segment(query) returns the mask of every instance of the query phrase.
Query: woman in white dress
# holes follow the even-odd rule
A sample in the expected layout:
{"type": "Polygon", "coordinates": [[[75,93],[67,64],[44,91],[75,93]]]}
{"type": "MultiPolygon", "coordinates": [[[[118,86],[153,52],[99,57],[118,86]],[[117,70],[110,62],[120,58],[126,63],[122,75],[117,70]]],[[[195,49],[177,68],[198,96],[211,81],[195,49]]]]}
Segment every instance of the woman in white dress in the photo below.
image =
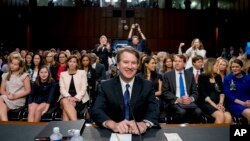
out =
{"type": "MultiPolygon", "coordinates": [[[[197,38],[193,39],[193,40],[191,44],[191,47],[187,49],[184,55],[186,56],[188,60],[186,64],[186,67],[185,68],[187,69],[191,67],[192,67],[192,58],[198,55],[203,56],[201,57],[206,58],[206,51],[203,46],[202,41],[201,43],[200,39],[197,38]]],[[[178,49],[178,54],[183,54],[182,51],[182,47],[186,44],[184,43],[180,43],[179,50],[178,49]]]]}

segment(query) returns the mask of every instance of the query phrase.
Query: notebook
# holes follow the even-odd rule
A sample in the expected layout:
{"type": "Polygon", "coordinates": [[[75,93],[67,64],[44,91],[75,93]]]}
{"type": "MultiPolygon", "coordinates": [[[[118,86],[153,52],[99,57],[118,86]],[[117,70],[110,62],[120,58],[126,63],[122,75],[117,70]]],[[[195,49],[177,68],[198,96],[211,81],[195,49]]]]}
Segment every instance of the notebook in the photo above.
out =
{"type": "Polygon", "coordinates": [[[38,141],[45,140],[49,139],[51,134],[53,133],[53,128],[55,127],[59,127],[60,131],[60,132],[63,136],[63,138],[67,138],[71,136],[69,135],[68,131],[74,129],[78,129],[80,130],[80,134],[82,134],[84,128],[85,120],[83,119],[79,120],[73,121],[54,121],[48,122],[50,123],[46,126],[44,128],[35,138],[34,140],[38,141]]]}

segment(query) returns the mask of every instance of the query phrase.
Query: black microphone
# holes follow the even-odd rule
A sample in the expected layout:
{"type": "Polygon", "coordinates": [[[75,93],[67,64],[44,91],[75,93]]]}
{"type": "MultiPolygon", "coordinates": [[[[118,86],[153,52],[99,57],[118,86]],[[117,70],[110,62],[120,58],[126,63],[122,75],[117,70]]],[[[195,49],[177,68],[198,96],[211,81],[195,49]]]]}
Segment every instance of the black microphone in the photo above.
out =
{"type": "Polygon", "coordinates": [[[140,140],[140,141],[144,141],[143,140],[141,133],[141,130],[140,132],[139,127],[135,119],[131,106],[130,102],[128,102],[130,112],[134,121],[137,128],[139,132],[140,140]]]}

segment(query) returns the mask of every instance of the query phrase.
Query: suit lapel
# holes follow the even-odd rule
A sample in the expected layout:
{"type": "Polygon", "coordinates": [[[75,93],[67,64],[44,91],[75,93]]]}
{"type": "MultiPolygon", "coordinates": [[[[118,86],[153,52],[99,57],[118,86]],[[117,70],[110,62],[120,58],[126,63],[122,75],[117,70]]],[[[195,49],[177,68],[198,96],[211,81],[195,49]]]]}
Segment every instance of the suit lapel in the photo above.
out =
{"type": "Polygon", "coordinates": [[[188,84],[191,84],[191,80],[187,72],[185,71],[184,70],[185,77],[186,91],[188,95],[190,95],[189,91],[190,85],[188,84]]]}
{"type": "Polygon", "coordinates": [[[131,99],[130,104],[131,102],[131,107],[135,107],[134,106],[137,100],[140,96],[140,92],[142,87],[141,85],[142,81],[141,83],[140,80],[136,75],[132,90],[131,99]]]}
{"type": "Polygon", "coordinates": [[[113,86],[115,87],[113,87],[115,94],[114,101],[115,99],[123,112],[124,110],[124,101],[122,89],[121,83],[119,79],[119,77],[116,77],[114,81],[114,85],[113,86]]]}
{"type": "Polygon", "coordinates": [[[171,73],[173,74],[170,75],[171,79],[171,80],[173,84],[173,88],[174,90],[172,91],[176,92],[176,78],[175,74],[176,76],[174,69],[171,73]]]}

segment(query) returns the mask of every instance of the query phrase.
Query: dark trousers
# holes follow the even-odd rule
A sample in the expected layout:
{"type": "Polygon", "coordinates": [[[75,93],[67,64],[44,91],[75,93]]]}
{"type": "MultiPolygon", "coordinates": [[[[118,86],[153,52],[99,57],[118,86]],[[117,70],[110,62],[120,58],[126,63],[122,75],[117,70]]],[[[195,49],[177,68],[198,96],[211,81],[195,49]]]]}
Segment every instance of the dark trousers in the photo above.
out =
{"type": "Polygon", "coordinates": [[[202,112],[200,108],[199,107],[193,108],[183,108],[181,107],[177,104],[171,104],[173,105],[169,105],[170,110],[174,115],[173,114],[174,121],[172,122],[177,123],[201,123],[202,121],[202,112]]]}

